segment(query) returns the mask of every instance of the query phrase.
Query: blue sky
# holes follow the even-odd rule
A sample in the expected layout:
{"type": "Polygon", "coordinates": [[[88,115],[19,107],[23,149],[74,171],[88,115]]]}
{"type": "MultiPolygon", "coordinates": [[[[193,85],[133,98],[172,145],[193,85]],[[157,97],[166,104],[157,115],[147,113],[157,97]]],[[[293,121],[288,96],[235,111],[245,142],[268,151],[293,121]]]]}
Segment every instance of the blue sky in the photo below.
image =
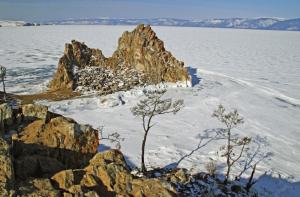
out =
{"type": "Polygon", "coordinates": [[[100,17],[123,18],[151,18],[164,17],[201,19],[212,18],[249,17],[269,17],[296,18],[300,18],[300,0],[180,0],[105,0],[0,0],[0,19],[12,19],[34,21],[41,21],[72,18],[96,18],[100,17]]]}

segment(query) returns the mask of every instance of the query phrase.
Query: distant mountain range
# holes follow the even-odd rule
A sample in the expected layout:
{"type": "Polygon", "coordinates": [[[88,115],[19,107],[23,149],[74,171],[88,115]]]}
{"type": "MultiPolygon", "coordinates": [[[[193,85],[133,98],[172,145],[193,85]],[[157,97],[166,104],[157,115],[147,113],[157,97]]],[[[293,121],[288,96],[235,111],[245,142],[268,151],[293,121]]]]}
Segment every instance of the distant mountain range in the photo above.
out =
{"type": "Polygon", "coordinates": [[[0,27],[12,27],[27,26],[38,26],[41,24],[37,23],[33,23],[22,21],[5,20],[1,20],[0,18],[0,27]]]}
{"type": "MultiPolygon", "coordinates": [[[[93,19],[74,19],[58,20],[50,21],[39,23],[29,23],[23,22],[23,25],[19,20],[16,26],[19,26],[40,25],[38,24],[45,25],[127,25],[148,24],[158,26],[171,26],[194,27],[201,27],[224,28],[252,29],[276,30],[300,31],[300,18],[294,19],[267,18],[250,18],[252,19],[244,18],[238,18],[216,19],[207,19],[203,20],[183,19],[165,18],[143,19],[124,19],[102,18],[97,18],[93,19]]],[[[0,26],[7,26],[0,21],[0,26]]]]}

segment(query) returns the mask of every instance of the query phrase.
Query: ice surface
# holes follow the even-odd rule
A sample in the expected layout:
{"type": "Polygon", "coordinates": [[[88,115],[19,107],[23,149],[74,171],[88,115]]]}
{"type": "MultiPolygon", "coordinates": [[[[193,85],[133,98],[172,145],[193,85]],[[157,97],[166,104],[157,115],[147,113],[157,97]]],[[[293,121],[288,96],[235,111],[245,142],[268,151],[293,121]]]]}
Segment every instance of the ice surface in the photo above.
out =
{"type": "MultiPolygon", "coordinates": [[[[245,119],[245,124],[238,129],[241,135],[266,137],[269,143],[264,150],[271,151],[274,155],[270,160],[261,162],[258,166],[256,177],[268,172],[256,186],[266,193],[274,192],[277,196],[295,196],[299,194],[300,168],[300,38],[300,32],[262,31],[221,29],[163,27],[154,27],[155,31],[175,57],[185,62],[193,76],[193,88],[169,88],[168,96],[174,98],[181,98],[185,100],[185,108],[176,115],[168,115],[155,119],[157,123],[150,132],[146,147],[146,157],[147,165],[163,167],[177,161],[196,147],[199,141],[198,136],[223,126],[210,116],[220,102],[227,108],[236,108],[245,119]]],[[[63,54],[64,43],[69,42],[73,39],[85,42],[88,46],[102,49],[106,56],[110,56],[116,48],[118,37],[126,30],[131,30],[135,27],[123,26],[43,26],[39,27],[0,28],[0,63],[8,68],[7,91],[18,93],[38,92],[45,88],[45,84],[50,80],[55,69],[59,58],[63,54]]],[[[40,102],[49,105],[51,110],[73,118],[82,123],[90,124],[95,127],[104,126],[105,132],[111,133],[117,131],[126,139],[122,143],[122,150],[132,165],[139,165],[141,140],[143,133],[140,119],[131,115],[130,109],[142,95],[142,88],[137,88],[127,92],[120,92],[104,97],[83,98],[56,102],[40,102]]],[[[219,146],[225,142],[219,141],[213,141],[182,162],[180,166],[188,167],[194,171],[204,170],[204,164],[211,158],[218,159],[220,164],[224,161],[216,156],[219,146]]],[[[221,164],[219,171],[223,170],[221,164]]]]}

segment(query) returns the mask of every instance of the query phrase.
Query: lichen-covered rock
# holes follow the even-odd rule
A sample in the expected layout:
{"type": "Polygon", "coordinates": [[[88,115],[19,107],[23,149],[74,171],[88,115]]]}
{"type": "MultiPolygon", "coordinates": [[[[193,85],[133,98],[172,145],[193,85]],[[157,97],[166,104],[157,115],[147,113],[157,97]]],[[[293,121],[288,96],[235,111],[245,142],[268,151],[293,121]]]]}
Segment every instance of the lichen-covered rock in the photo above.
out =
{"type": "Polygon", "coordinates": [[[112,57],[108,60],[108,64],[113,67],[119,64],[123,64],[129,67],[131,66],[140,71],[144,72],[147,78],[147,82],[152,84],[154,83],[167,82],[171,82],[184,81],[189,80],[189,76],[187,70],[183,67],[184,63],[176,59],[170,52],[165,50],[164,43],[156,35],[149,25],[145,26],[143,24],[139,25],[131,32],[125,31],[119,40],[117,49],[114,53],[112,57]]]}
{"type": "Polygon", "coordinates": [[[52,174],[62,169],[75,168],[79,168],[85,166],[97,151],[98,143],[99,145],[98,136],[98,131],[87,125],[83,125],[77,124],[74,120],[60,116],[51,119],[46,123],[42,120],[37,120],[26,126],[20,134],[13,137],[14,155],[16,159],[16,171],[22,171],[27,164],[32,163],[32,167],[29,172],[25,171],[25,175],[21,173],[18,174],[19,178],[25,178],[29,175],[35,177],[40,177],[38,172],[42,172],[43,175],[52,174]]]}
{"type": "Polygon", "coordinates": [[[113,191],[117,193],[125,194],[125,193],[130,191],[131,190],[131,186],[130,182],[131,182],[133,178],[129,171],[124,158],[122,154],[118,151],[117,150],[113,150],[111,151],[107,151],[103,153],[99,153],[93,157],[90,162],[90,165],[85,168],[88,174],[92,174],[99,178],[109,191],[113,191]]]}
{"type": "Polygon", "coordinates": [[[48,107],[43,105],[35,104],[25,104],[27,105],[22,105],[22,109],[23,121],[32,121],[38,119],[45,120],[47,119],[48,111],[48,107]]]}
{"type": "Polygon", "coordinates": [[[52,177],[51,179],[55,181],[58,185],[59,188],[64,190],[68,191],[72,186],[80,184],[80,181],[85,173],[83,170],[65,170],[60,172],[59,172],[53,176],[52,177]]]}
{"type": "Polygon", "coordinates": [[[5,131],[5,128],[10,127],[13,125],[13,113],[12,108],[6,103],[4,103],[0,105],[0,137],[4,135],[5,131]]]}
{"type": "Polygon", "coordinates": [[[99,178],[108,191],[114,192],[119,195],[128,196],[146,196],[150,197],[159,196],[176,196],[176,190],[168,183],[162,180],[156,179],[150,179],[136,178],[131,174],[127,165],[124,157],[120,151],[116,150],[112,150],[101,153],[98,153],[90,162],[89,166],[86,167],[85,170],[88,174],[93,175],[99,178]]]}
{"type": "Polygon", "coordinates": [[[51,183],[50,179],[44,178],[30,178],[25,181],[22,181],[18,183],[18,185],[16,193],[17,195],[15,196],[26,197],[42,197],[40,196],[47,197],[57,197],[62,196],[60,191],[54,188],[52,184],[51,183]]]}
{"type": "Polygon", "coordinates": [[[131,88],[138,85],[150,84],[154,84],[162,82],[169,82],[186,81],[190,79],[187,69],[183,67],[184,63],[178,60],[169,52],[165,50],[163,42],[158,38],[150,26],[139,25],[131,32],[124,32],[119,40],[117,50],[113,53],[112,57],[107,58],[103,55],[101,50],[89,48],[83,43],[73,40],[71,44],[66,44],[64,54],[59,61],[57,70],[52,81],[50,82],[49,87],[52,91],[64,89],[78,90],[79,91],[94,90],[106,93],[109,93],[131,88]]]}
{"type": "MultiPolygon", "coordinates": [[[[10,145],[0,137],[0,196],[30,196],[34,197],[45,196],[83,196],[92,197],[138,196],[154,197],[163,196],[177,196],[175,188],[169,183],[161,179],[153,178],[140,178],[132,175],[130,169],[127,165],[124,157],[119,150],[110,150],[105,152],[97,153],[97,149],[99,144],[98,131],[87,125],[81,125],[77,123],[72,119],[47,112],[43,106],[35,105],[30,105],[17,110],[21,115],[20,124],[15,125],[20,127],[20,132],[13,135],[9,141],[10,145]],[[25,117],[33,118],[28,121],[25,117]],[[12,154],[9,153],[12,148],[12,154]]],[[[13,119],[16,119],[16,113],[13,113],[13,119]]]]}
{"type": "Polygon", "coordinates": [[[57,184],[59,188],[72,194],[79,196],[88,193],[93,196],[96,194],[98,196],[104,196],[108,197],[113,196],[135,196],[140,197],[144,196],[149,197],[163,197],[176,196],[176,190],[170,184],[165,181],[157,179],[137,178],[132,175],[121,152],[117,150],[112,150],[96,154],[90,161],[89,165],[84,170],[65,170],[54,175],[51,179],[57,184]]]}
{"type": "Polygon", "coordinates": [[[14,187],[14,181],[15,181],[13,164],[12,159],[9,148],[9,146],[5,140],[3,140],[0,136],[0,197],[1,195],[5,196],[9,196],[12,192],[14,187]]]}
{"type": "Polygon", "coordinates": [[[51,177],[53,174],[66,168],[64,164],[56,158],[52,158],[48,156],[42,156],[38,155],[34,154],[36,155],[27,155],[16,158],[14,165],[16,174],[19,179],[25,179],[28,177],[51,177]],[[30,166],[30,168],[27,167],[30,166]]]}

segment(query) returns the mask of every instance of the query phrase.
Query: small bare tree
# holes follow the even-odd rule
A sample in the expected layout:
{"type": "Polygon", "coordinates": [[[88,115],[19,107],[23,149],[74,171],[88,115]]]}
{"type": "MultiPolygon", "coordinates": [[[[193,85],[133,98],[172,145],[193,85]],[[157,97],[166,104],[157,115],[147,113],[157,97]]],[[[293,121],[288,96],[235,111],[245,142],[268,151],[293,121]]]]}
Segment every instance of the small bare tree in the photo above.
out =
{"type": "Polygon", "coordinates": [[[226,113],[225,108],[221,105],[219,105],[218,109],[214,111],[213,115],[212,116],[217,118],[221,123],[225,124],[226,128],[223,133],[222,133],[227,141],[227,142],[226,146],[221,147],[221,150],[224,151],[222,155],[221,156],[226,158],[227,169],[225,178],[224,182],[225,184],[228,182],[230,175],[231,170],[235,163],[240,159],[247,148],[246,146],[251,142],[251,138],[247,137],[240,137],[237,135],[233,135],[231,130],[235,128],[239,125],[244,123],[243,118],[240,117],[239,113],[235,110],[231,112],[226,113]]]}
{"type": "Polygon", "coordinates": [[[3,89],[3,100],[6,101],[6,96],[5,83],[6,69],[5,67],[0,65],[0,80],[2,81],[3,89]]]}
{"type": "Polygon", "coordinates": [[[142,118],[143,129],[144,131],[144,135],[142,143],[141,165],[141,169],[143,173],[146,173],[147,171],[145,164],[144,156],[145,152],[145,148],[147,137],[149,131],[153,126],[152,121],[155,116],[171,113],[176,114],[183,106],[183,100],[176,100],[174,101],[170,98],[164,99],[162,98],[166,92],[166,90],[164,89],[159,89],[155,90],[145,90],[143,91],[144,95],[146,98],[141,100],[137,103],[137,105],[132,108],[131,107],[131,111],[134,116],[138,116],[142,118]]]}

